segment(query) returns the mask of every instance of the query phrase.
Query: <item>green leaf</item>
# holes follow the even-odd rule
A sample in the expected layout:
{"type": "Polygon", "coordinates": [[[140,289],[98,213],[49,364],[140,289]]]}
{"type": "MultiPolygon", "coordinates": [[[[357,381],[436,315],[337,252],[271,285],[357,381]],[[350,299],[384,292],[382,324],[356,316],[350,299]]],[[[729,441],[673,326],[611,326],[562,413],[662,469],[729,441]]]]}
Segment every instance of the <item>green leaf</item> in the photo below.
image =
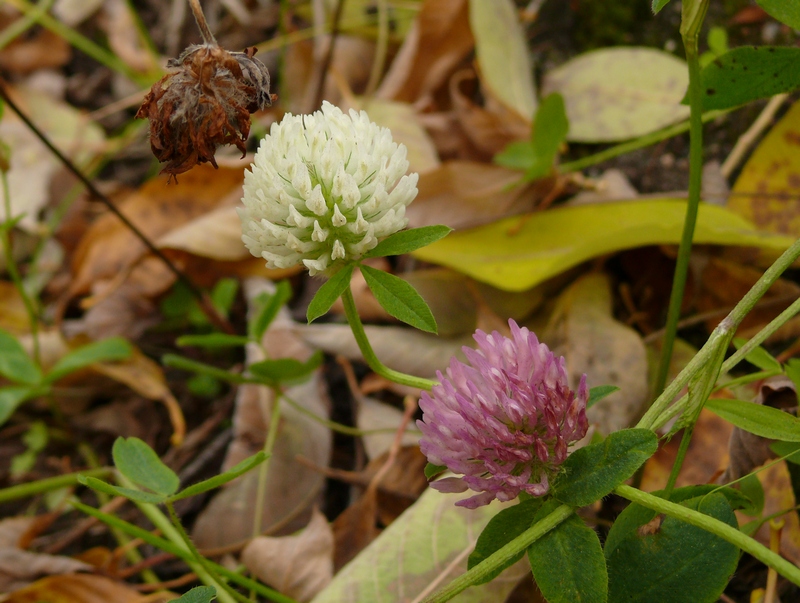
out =
{"type": "Polygon", "coordinates": [[[447,226],[441,225],[432,225],[398,232],[391,235],[382,241],[363,257],[368,258],[403,255],[433,243],[447,236],[453,229],[447,226]]]}
{"type": "Polygon", "coordinates": [[[161,360],[164,366],[181,369],[187,371],[194,372],[216,378],[224,382],[238,384],[247,383],[248,379],[240,374],[230,372],[208,364],[196,361],[174,354],[165,354],[161,360]]]}
{"type": "Polygon", "coordinates": [[[0,328],[0,374],[12,381],[28,385],[34,385],[40,383],[42,376],[40,369],[32,360],[28,355],[16,337],[4,330],[0,328]]]}
{"type": "Polygon", "coordinates": [[[322,364],[324,357],[321,351],[317,350],[307,361],[303,362],[292,358],[270,359],[251,364],[248,368],[249,372],[259,381],[271,386],[295,382],[306,379],[322,364]]]}
{"type": "Polygon", "coordinates": [[[551,171],[560,147],[566,138],[569,128],[569,124],[566,114],[563,97],[557,93],[552,93],[543,99],[534,119],[532,140],[535,160],[526,170],[525,179],[531,181],[549,175],[551,171]]]}
{"type": "Polygon", "coordinates": [[[706,403],[705,407],[737,427],[764,438],[794,442],[800,442],[800,419],[781,410],[747,401],[715,398],[711,398],[706,403]]]}
{"type": "Polygon", "coordinates": [[[43,388],[24,386],[7,386],[0,389],[0,425],[3,425],[13,413],[19,405],[28,400],[43,394],[45,390],[43,388]]]}
{"type": "Polygon", "coordinates": [[[469,19],[470,29],[475,39],[475,51],[480,69],[482,86],[486,87],[492,96],[524,118],[533,115],[536,110],[536,94],[528,44],[524,31],[520,24],[516,6],[512,0],[469,0],[469,19]]]}
{"type": "Polygon", "coordinates": [[[787,376],[791,380],[794,385],[797,392],[800,392],[800,359],[794,358],[789,360],[784,366],[784,371],[787,376]]]}
{"type": "Polygon", "coordinates": [[[212,376],[200,373],[189,377],[186,381],[186,386],[193,395],[200,397],[212,399],[217,397],[221,394],[223,387],[223,383],[219,380],[212,376]]]}
{"type": "Polygon", "coordinates": [[[563,472],[557,477],[553,486],[553,496],[561,502],[576,507],[589,505],[611,492],[617,486],[627,479],[649,458],[654,454],[658,446],[658,439],[652,431],[645,429],[627,429],[611,433],[604,441],[581,448],[573,452],[562,465],[563,472]]]}
{"type": "Polygon", "coordinates": [[[310,323],[327,313],[333,304],[345,291],[349,286],[355,264],[349,264],[344,267],[321,286],[311,301],[307,310],[307,320],[310,323]]]}
{"type": "Polygon", "coordinates": [[[156,493],[168,496],[176,492],[180,483],[178,476],[168,467],[163,463],[153,449],[140,439],[132,437],[126,439],[119,437],[115,442],[112,449],[112,454],[116,468],[131,481],[156,493]]]}
{"type": "Polygon", "coordinates": [[[447,467],[443,465],[436,465],[428,462],[424,469],[424,475],[428,481],[446,471],[447,467]]]}
{"type": "Polygon", "coordinates": [[[611,385],[603,385],[590,388],[589,393],[589,398],[587,402],[587,409],[592,407],[595,404],[604,398],[613,393],[620,390],[619,387],[611,385]]]}
{"type": "Polygon", "coordinates": [[[360,268],[367,284],[381,306],[392,316],[420,330],[431,333],[437,332],[436,322],[427,304],[413,287],[405,281],[386,272],[362,265],[360,268]]]}
{"type": "Polygon", "coordinates": [[[187,497],[196,495],[219,487],[246,473],[266,460],[268,457],[262,450],[256,454],[242,461],[227,471],[223,473],[188,487],[181,491],[169,497],[169,500],[173,502],[187,497]]]}
{"type": "Polygon", "coordinates": [[[657,14],[668,4],[670,0],[652,0],[652,8],[653,14],[657,14]]]}
{"type": "Polygon", "coordinates": [[[279,311],[289,300],[292,294],[291,286],[288,281],[284,280],[277,283],[275,292],[271,295],[267,294],[265,299],[259,296],[258,300],[261,305],[254,319],[251,320],[248,326],[248,333],[255,341],[260,341],[264,333],[277,315],[279,311]]]}
{"type": "Polygon", "coordinates": [[[113,496],[122,496],[134,501],[152,504],[160,504],[166,501],[167,497],[165,495],[127,488],[115,486],[101,480],[91,477],[87,477],[80,475],[77,480],[82,484],[100,492],[113,496]]]}
{"type": "MultiPolygon", "coordinates": [[[[474,550],[468,558],[468,570],[475,566],[520,535],[533,525],[536,514],[543,502],[541,498],[531,498],[513,506],[502,510],[490,520],[478,538],[474,550]]],[[[518,555],[511,559],[502,567],[477,583],[481,584],[491,581],[504,570],[518,561],[524,554],[523,550],[518,555]]]]}
{"type": "Polygon", "coordinates": [[[225,317],[227,317],[235,299],[239,286],[238,280],[231,278],[223,278],[216,283],[211,292],[210,297],[215,308],[225,317]]]}
{"type": "Polygon", "coordinates": [[[510,143],[501,151],[494,156],[493,162],[499,165],[513,169],[524,171],[528,169],[535,162],[537,157],[533,142],[529,140],[524,141],[515,141],[510,143]]]}
{"type": "MultiPolygon", "coordinates": [[[[507,291],[524,291],[587,260],[625,249],[654,245],[680,243],[686,209],[685,201],[674,199],[657,199],[554,208],[522,216],[507,218],[488,225],[452,233],[446,238],[412,253],[418,258],[455,269],[480,281],[507,291]]],[[[695,243],[747,246],[784,251],[795,241],[792,237],[758,231],[750,222],[729,210],[701,202],[694,239],[695,243]]]]}
{"type": "Polygon", "coordinates": [[[608,577],[606,562],[600,542],[595,531],[586,525],[577,515],[573,515],[532,544],[528,549],[528,557],[535,581],[548,603],[605,603],[608,599],[608,577]]]}
{"type": "MultiPolygon", "coordinates": [[[[758,477],[754,474],[749,474],[738,481],[739,490],[742,495],[747,499],[747,503],[740,507],[741,511],[745,514],[752,517],[760,516],[763,511],[765,502],[765,495],[763,487],[758,477]]],[[[734,510],[738,507],[733,506],[734,510]]]]}
{"type": "Polygon", "coordinates": [[[770,449],[780,457],[784,457],[787,462],[796,464],[800,464],[800,443],[796,442],[777,441],[770,444],[770,449]]]}
{"type": "MultiPolygon", "coordinates": [[[[780,362],[759,345],[746,355],[745,358],[748,362],[761,369],[767,371],[774,371],[779,374],[783,369],[780,362]]],[[[744,338],[734,338],[733,343],[737,350],[747,343],[748,340],[744,338]]]]}
{"type": "Polygon", "coordinates": [[[243,336],[231,335],[223,333],[211,333],[200,335],[190,335],[182,336],[176,339],[176,344],[181,347],[194,347],[215,348],[236,347],[245,345],[250,341],[248,337],[243,336]]]}
{"type": "MultiPolygon", "coordinates": [[[[739,558],[738,548],[719,537],[699,528],[667,516],[645,526],[656,514],[637,505],[630,505],[618,518],[610,530],[605,546],[609,578],[609,601],[632,603],[714,603],[736,569],[739,558]]],[[[682,504],[736,527],[736,518],[726,497],[721,492],[689,499],[682,504]]]]}
{"type": "Polygon", "coordinates": [[[793,30],[800,30],[800,4],[793,0],[757,0],[757,3],[769,14],[774,18],[783,23],[790,26],[793,30]]]}
{"type": "Polygon", "coordinates": [[[701,72],[701,83],[703,95],[703,111],[732,108],[757,99],[765,98],[784,92],[790,92],[800,87],[800,48],[743,46],[731,50],[716,59],[703,68],[701,72]]]}
{"type": "Polygon", "coordinates": [[[45,377],[45,383],[52,383],[65,376],[86,367],[99,362],[120,361],[130,358],[133,352],[131,344],[122,337],[113,337],[107,339],[91,343],[71,351],[63,357],[50,369],[45,377]]]}
{"type": "Polygon", "coordinates": [[[209,603],[215,599],[216,599],[216,590],[214,587],[206,586],[199,586],[194,588],[193,588],[178,598],[173,600],[172,603],[209,603]]]}

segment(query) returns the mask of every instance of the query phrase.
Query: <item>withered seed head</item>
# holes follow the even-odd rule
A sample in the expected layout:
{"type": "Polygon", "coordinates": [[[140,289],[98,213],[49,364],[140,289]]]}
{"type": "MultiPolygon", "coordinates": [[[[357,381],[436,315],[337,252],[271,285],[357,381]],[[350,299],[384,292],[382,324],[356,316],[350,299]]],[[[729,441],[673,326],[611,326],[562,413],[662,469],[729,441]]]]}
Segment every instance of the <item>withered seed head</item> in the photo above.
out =
{"type": "Polygon", "coordinates": [[[250,48],[240,53],[231,53],[212,43],[189,46],[179,57],[168,62],[168,73],[151,87],[135,117],[149,119],[151,147],[156,159],[167,164],[162,171],[173,177],[190,169],[199,163],[209,162],[216,168],[214,156],[217,146],[232,144],[245,154],[245,144],[250,130],[250,114],[271,105],[275,97],[269,93],[270,78],[266,66],[254,57],[256,49],[250,48]]]}

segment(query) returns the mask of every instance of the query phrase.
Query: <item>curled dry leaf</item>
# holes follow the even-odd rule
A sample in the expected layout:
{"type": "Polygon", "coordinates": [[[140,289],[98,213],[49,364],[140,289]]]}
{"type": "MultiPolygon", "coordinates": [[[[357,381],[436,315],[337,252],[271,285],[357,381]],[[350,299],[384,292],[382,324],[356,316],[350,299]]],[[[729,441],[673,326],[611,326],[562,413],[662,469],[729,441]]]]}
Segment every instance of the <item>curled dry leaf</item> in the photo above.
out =
{"type": "Polygon", "coordinates": [[[137,592],[123,584],[102,576],[96,575],[73,574],[69,575],[51,576],[37,581],[29,586],[10,594],[7,598],[3,599],[4,603],[38,603],[42,601],[47,601],[51,603],[110,603],[136,603],[142,600],[142,596],[137,592]]]}
{"type": "Polygon", "coordinates": [[[179,57],[168,62],[168,73],[151,88],[135,117],[149,119],[151,149],[158,160],[167,164],[162,171],[173,177],[207,161],[217,168],[214,156],[217,146],[233,144],[245,155],[245,142],[249,134],[251,113],[271,106],[273,98],[269,91],[270,79],[266,66],[254,57],[256,49],[250,48],[240,53],[231,53],[212,43],[189,46],[179,57]]]}
{"type": "Polygon", "coordinates": [[[310,522],[298,535],[275,537],[258,537],[252,540],[242,552],[242,562],[250,571],[262,581],[272,586],[282,593],[300,602],[309,601],[329,583],[333,576],[333,533],[324,515],[315,508],[310,522]]]}

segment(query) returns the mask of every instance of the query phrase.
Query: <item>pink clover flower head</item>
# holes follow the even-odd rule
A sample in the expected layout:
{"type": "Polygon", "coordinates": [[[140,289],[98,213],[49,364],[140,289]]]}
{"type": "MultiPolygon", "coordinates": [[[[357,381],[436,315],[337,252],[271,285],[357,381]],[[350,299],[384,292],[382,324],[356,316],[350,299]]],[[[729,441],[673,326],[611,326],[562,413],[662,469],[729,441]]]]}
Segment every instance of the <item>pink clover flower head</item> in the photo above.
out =
{"type": "Polygon", "coordinates": [[[474,336],[479,349],[463,348],[469,364],[452,359],[445,376],[437,372],[439,382],[430,393],[424,391],[419,402],[424,418],[416,422],[422,433],[420,448],[431,463],[446,467],[462,477],[449,477],[432,482],[431,487],[443,492],[464,492],[470,488],[479,494],[456,502],[459,507],[476,508],[497,499],[501,501],[514,500],[522,491],[537,497],[547,493],[552,479],[567,456],[569,445],[585,436],[588,428],[586,409],[589,393],[584,374],[576,391],[569,388],[564,357],[555,356],[531,331],[510,319],[511,339],[495,331],[490,334],[477,330],[474,336]]]}

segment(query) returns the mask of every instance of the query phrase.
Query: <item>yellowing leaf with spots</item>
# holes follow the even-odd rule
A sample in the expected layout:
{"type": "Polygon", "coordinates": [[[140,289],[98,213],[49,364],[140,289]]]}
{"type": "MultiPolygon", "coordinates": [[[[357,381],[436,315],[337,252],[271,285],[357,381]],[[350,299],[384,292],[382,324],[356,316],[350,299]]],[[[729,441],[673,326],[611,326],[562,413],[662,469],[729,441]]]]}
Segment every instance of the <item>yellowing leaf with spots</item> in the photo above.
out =
{"type": "Polygon", "coordinates": [[[795,237],[800,236],[800,102],[796,102],[780,121],[776,124],[763,140],[745,165],[731,192],[728,207],[762,229],[795,237]]]}
{"type": "MultiPolygon", "coordinates": [[[[507,291],[522,291],[594,257],[642,246],[680,243],[687,202],[679,199],[656,199],[563,207],[537,213],[509,218],[481,227],[452,233],[446,238],[412,253],[418,258],[455,269],[476,279],[507,291]]],[[[781,252],[794,243],[794,238],[757,230],[748,220],[721,207],[702,203],[700,207],[694,238],[695,244],[709,244],[747,246],[781,252]]]]}

